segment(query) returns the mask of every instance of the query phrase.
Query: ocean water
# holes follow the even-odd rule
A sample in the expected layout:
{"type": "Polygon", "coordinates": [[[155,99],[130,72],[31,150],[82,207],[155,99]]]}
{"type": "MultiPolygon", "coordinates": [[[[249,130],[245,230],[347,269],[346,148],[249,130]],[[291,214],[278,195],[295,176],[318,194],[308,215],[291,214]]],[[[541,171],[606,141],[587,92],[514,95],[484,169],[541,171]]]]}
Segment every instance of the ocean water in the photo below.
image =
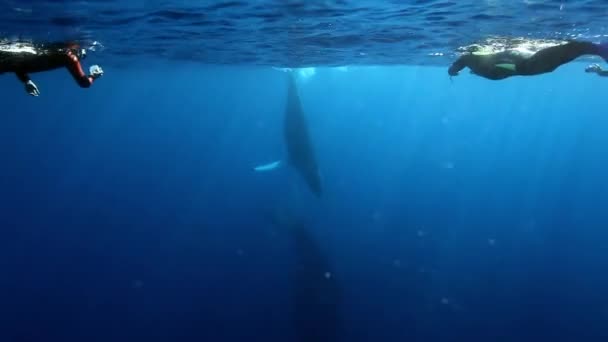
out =
{"type": "Polygon", "coordinates": [[[84,65],[101,64],[106,74],[89,89],[79,89],[65,69],[31,75],[42,94],[31,98],[12,74],[0,75],[2,106],[0,118],[0,342],[282,341],[605,341],[608,337],[608,250],[608,182],[605,175],[608,119],[603,95],[608,79],[582,72],[588,63],[602,61],[587,56],[545,75],[490,81],[465,72],[450,80],[446,69],[461,47],[498,36],[601,41],[606,34],[605,1],[198,1],[5,1],[0,1],[0,33],[9,39],[78,40],[91,48],[84,65]],[[323,182],[323,194],[316,198],[289,164],[267,172],[254,172],[254,166],[285,158],[283,119],[287,94],[284,67],[296,68],[298,89],[323,182]]]}

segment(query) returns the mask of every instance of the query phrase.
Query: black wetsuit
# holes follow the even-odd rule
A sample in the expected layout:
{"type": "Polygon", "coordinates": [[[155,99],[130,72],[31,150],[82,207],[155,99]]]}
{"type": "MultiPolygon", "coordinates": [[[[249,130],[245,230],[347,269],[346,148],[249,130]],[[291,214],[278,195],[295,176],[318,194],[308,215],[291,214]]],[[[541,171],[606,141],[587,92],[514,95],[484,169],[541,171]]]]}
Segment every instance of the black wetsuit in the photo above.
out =
{"type": "Polygon", "coordinates": [[[87,88],[91,86],[95,78],[84,73],[78,55],[79,46],[64,44],[55,44],[39,45],[27,43],[11,43],[0,45],[0,74],[5,73],[15,73],[21,82],[26,83],[30,81],[28,74],[31,73],[41,72],[66,67],[74,79],[80,87],[87,88]]]}
{"type": "Polygon", "coordinates": [[[482,55],[468,54],[462,56],[451,65],[448,72],[451,76],[457,75],[459,71],[466,67],[470,68],[474,74],[493,80],[498,80],[513,76],[529,76],[542,74],[552,72],[560,66],[570,62],[584,55],[597,55],[605,59],[608,57],[607,53],[600,46],[590,42],[580,42],[572,41],[561,45],[553,46],[541,50],[531,55],[526,55],[513,51],[505,51],[493,54],[482,55]]]}

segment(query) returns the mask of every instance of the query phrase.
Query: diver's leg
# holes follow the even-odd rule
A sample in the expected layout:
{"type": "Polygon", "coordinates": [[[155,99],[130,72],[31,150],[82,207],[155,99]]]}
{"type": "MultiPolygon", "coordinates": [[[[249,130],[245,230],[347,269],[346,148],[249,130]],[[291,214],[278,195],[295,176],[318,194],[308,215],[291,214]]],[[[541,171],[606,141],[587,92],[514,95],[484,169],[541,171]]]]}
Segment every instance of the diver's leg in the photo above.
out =
{"type": "Polygon", "coordinates": [[[570,62],[584,55],[602,55],[599,46],[590,42],[579,42],[573,41],[565,44],[546,48],[539,51],[529,58],[517,65],[517,69],[519,73],[530,75],[540,74],[554,71],[557,68],[562,65],[570,62]]]}

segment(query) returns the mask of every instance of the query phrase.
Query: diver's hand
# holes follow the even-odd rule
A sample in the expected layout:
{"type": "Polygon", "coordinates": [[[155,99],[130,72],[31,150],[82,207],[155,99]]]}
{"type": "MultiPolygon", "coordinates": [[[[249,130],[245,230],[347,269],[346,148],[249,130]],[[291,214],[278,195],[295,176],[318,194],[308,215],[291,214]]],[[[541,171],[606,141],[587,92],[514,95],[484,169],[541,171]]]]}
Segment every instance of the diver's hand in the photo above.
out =
{"type": "Polygon", "coordinates": [[[597,73],[602,71],[602,70],[601,66],[598,64],[590,64],[585,70],[585,72],[592,73],[590,72],[597,73]]]}
{"type": "Polygon", "coordinates": [[[39,96],[40,94],[40,92],[36,85],[35,85],[33,81],[29,80],[25,85],[26,92],[31,95],[34,96],[39,96]]]}
{"type": "Polygon", "coordinates": [[[460,68],[454,64],[453,64],[449,67],[448,72],[449,76],[458,76],[459,73],[462,68],[460,68]]]}
{"type": "Polygon", "coordinates": [[[92,65],[89,70],[90,71],[90,75],[95,79],[99,78],[99,77],[103,76],[104,73],[102,69],[99,65],[92,65]]]}

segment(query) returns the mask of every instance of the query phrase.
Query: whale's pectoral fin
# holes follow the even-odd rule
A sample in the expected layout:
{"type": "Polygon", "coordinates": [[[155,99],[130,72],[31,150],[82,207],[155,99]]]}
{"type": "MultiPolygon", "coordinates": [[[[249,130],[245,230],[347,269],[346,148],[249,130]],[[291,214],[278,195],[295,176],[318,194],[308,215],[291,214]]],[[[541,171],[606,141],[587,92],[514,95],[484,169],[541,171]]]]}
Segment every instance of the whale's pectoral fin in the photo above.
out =
{"type": "Polygon", "coordinates": [[[281,164],[281,160],[279,160],[267,164],[261,165],[254,167],[254,171],[259,172],[270,171],[278,168],[281,164]]]}

